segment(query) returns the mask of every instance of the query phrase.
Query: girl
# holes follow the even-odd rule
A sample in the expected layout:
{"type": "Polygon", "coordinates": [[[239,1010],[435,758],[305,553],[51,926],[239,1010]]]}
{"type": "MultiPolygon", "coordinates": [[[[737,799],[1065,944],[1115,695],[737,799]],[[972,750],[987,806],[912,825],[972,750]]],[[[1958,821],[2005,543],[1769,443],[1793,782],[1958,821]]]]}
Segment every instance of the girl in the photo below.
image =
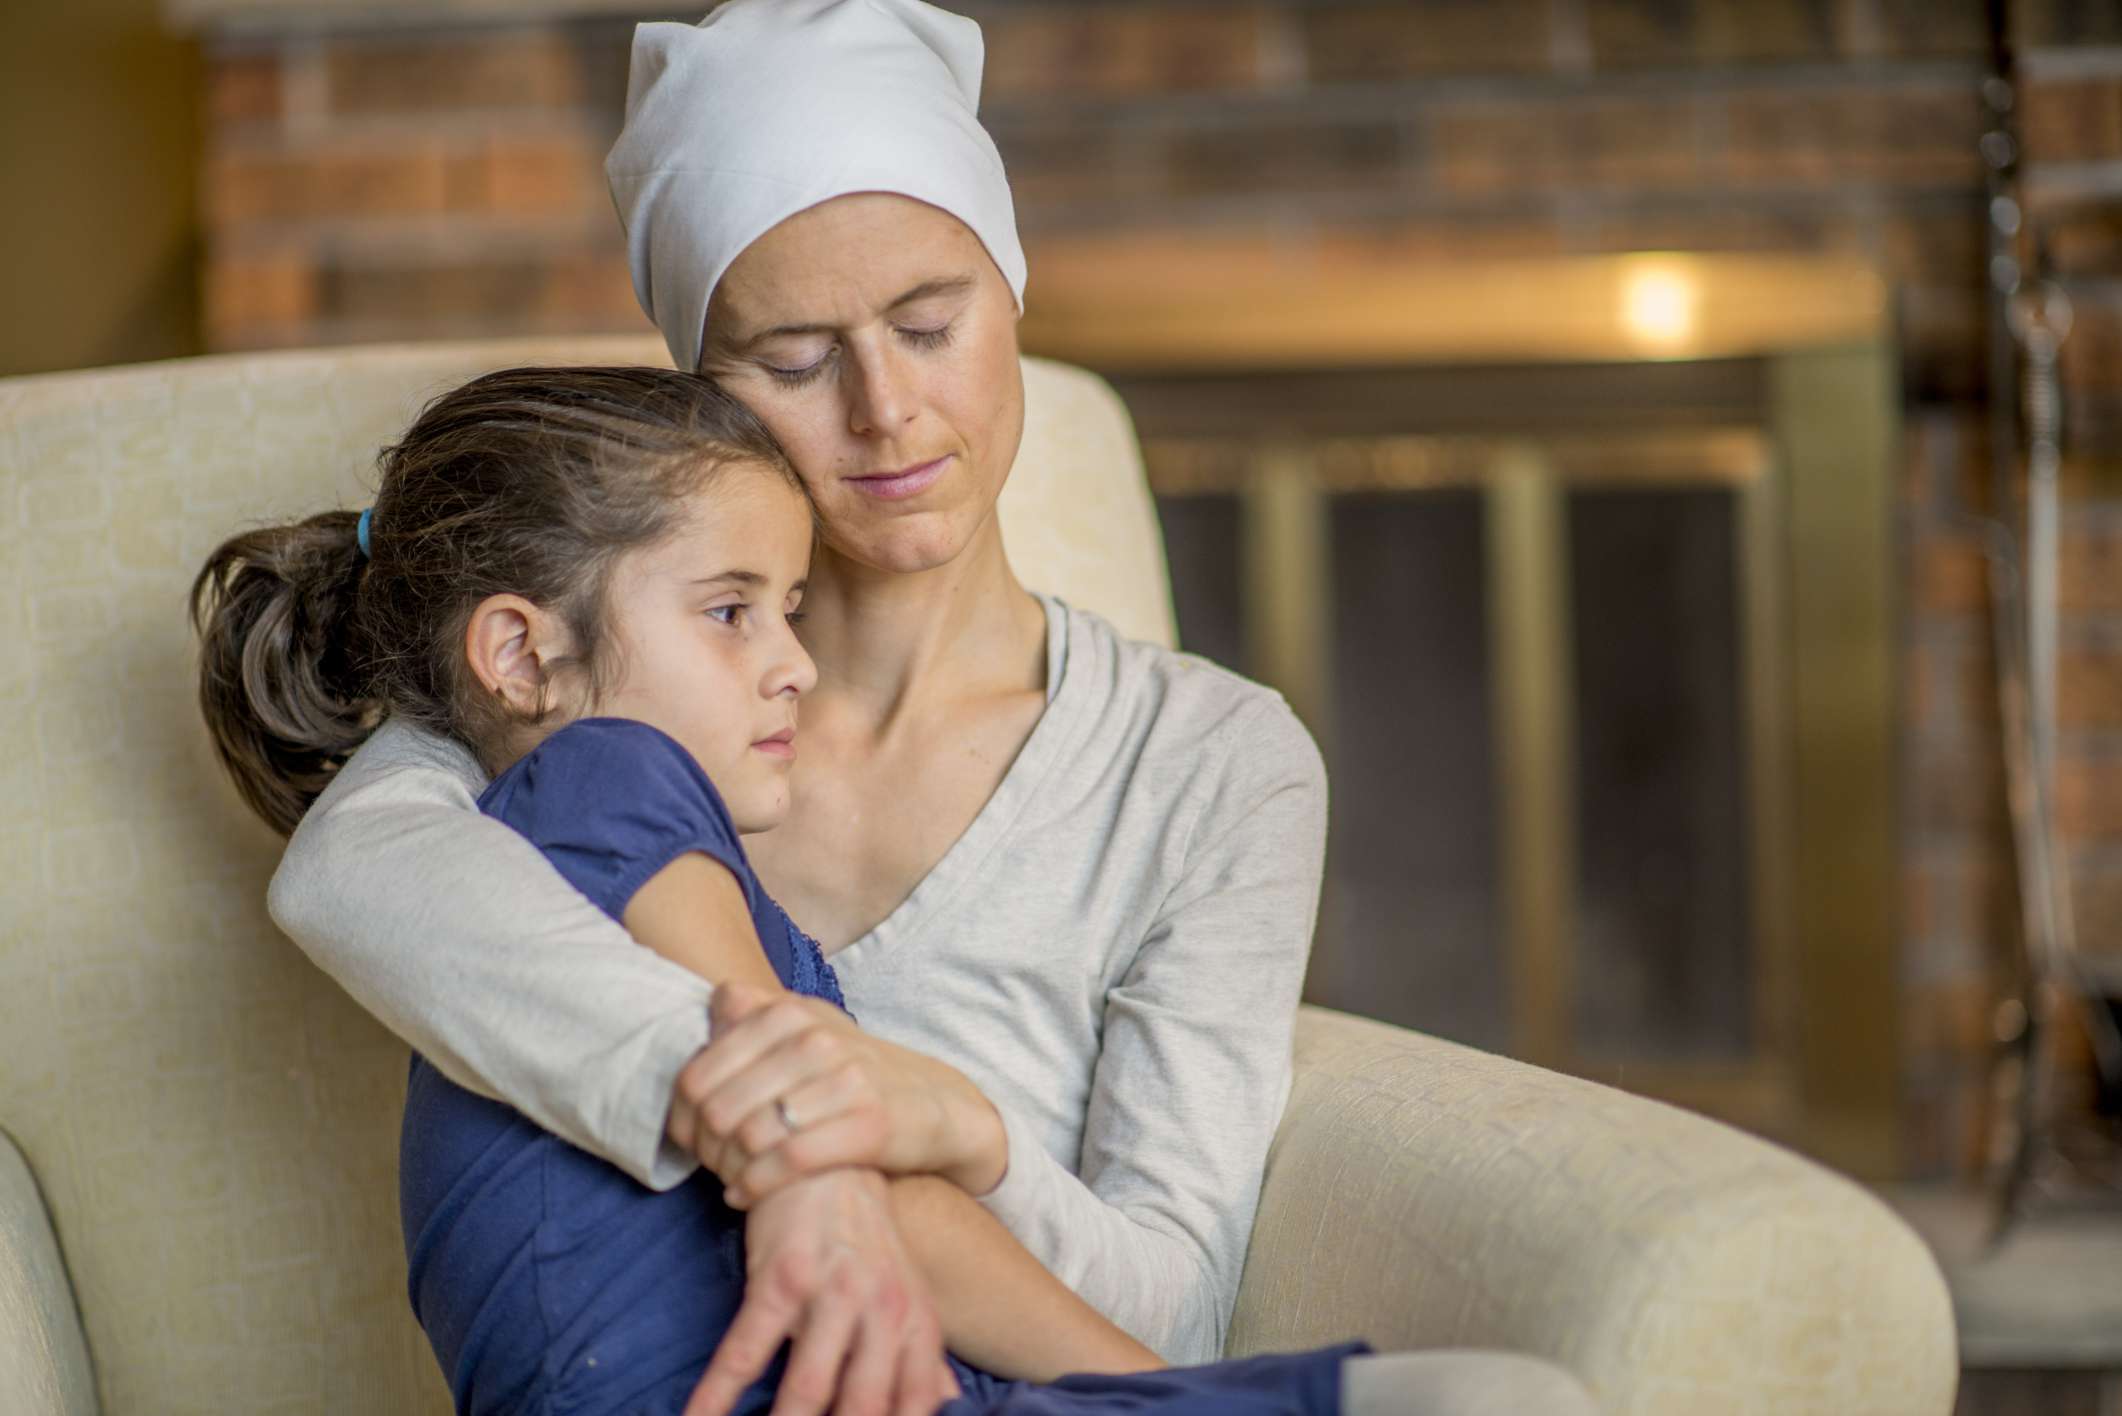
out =
{"type": "MultiPolygon", "coordinates": [[[[798,995],[836,1027],[843,997],[819,949],[759,886],[738,836],[773,829],[789,814],[799,703],[817,674],[793,630],[811,561],[811,512],[791,467],[757,419],[702,378],[651,369],[520,369],[487,375],[435,401],[384,459],[375,507],[238,535],[214,552],[193,586],[193,613],[204,643],[201,700],[218,752],[245,798],[276,830],[290,832],[337,766],[387,716],[457,740],[494,776],[478,806],[528,839],[574,887],[642,944],[708,980],[798,995]]],[[[401,1146],[401,1206],[413,1304],[462,1411],[678,1412],[736,1315],[745,1282],[743,1223],[707,1173],[658,1193],[414,1058],[401,1146]]],[[[1069,1292],[954,1183],[918,1175],[889,1182],[901,1238],[934,1294],[952,1356],[939,1379],[956,1413],[1139,1411],[1321,1412],[1338,1409],[1339,1364],[1355,1347],[1174,1372],[1069,1292]]],[[[742,1393],[739,1410],[763,1410],[783,1376],[777,1367],[742,1393]]]]}

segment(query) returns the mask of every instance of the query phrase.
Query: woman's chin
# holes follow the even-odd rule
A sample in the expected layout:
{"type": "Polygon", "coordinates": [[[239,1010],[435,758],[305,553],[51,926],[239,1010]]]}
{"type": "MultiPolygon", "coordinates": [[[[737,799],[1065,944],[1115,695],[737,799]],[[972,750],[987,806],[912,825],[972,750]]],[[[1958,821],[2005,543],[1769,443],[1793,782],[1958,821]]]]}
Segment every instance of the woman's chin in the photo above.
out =
{"type": "Polygon", "coordinates": [[[948,566],[964,554],[974,541],[981,522],[963,524],[968,518],[943,512],[899,517],[884,525],[828,528],[828,539],[834,551],[845,559],[881,572],[896,574],[916,574],[948,566]]]}

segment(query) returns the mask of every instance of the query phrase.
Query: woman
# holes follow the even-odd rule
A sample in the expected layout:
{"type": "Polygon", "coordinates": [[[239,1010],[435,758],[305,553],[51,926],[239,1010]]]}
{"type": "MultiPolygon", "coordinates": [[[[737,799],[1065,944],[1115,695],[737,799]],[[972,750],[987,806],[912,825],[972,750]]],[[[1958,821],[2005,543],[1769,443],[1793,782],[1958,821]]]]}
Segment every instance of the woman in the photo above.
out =
{"type": "MultiPolygon", "coordinates": [[[[681,368],[701,369],[754,411],[788,451],[820,518],[803,641],[818,665],[787,829],[757,839],[759,877],[829,953],[868,1036],[734,987],[709,991],[686,971],[641,950],[506,826],[470,817],[485,778],[460,749],[408,725],[388,724],[350,760],[296,833],[271,891],[274,916],[346,988],[455,1081],[506,1100],[556,1134],[665,1189],[706,1161],[747,1205],[750,1289],[695,1404],[720,1411],[792,1336],[782,1410],[927,1410],[943,1393],[936,1328],[868,1175],[933,1173],[958,1183],[1091,1305],[1170,1361],[1200,1362],[1221,1354],[1267,1149],[1289,1090],[1290,1036],[1320,881],[1326,789],[1315,748],[1277,696],[1207,665],[1120,639],[1101,619],[1027,593],[1011,574],[994,508],[1021,436],[1023,404],[1015,334],[1025,272],[999,158],[974,117],[981,54],[976,26],[912,0],[735,0],[695,27],[645,24],[637,32],[626,127],[608,163],[639,294],[681,368]]],[[[1465,1379],[1562,1411],[1558,1372],[1500,1356],[1449,1363],[1380,1357],[1348,1364],[1350,1408],[1465,1379]]]]}

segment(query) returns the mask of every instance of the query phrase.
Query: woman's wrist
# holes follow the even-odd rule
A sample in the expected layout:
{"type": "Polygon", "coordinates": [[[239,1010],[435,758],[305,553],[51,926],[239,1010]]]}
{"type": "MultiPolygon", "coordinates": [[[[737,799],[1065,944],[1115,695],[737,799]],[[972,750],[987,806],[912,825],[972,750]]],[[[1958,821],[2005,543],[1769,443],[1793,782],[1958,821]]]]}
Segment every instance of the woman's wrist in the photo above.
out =
{"type": "Polygon", "coordinates": [[[955,1089],[947,1105],[941,1145],[944,1161],[936,1172],[972,1197],[982,1197],[997,1188],[1007,1173],[1009,1157],[1008,1134],[997,1107],[974,1083],[960,1075],[961,1087],[955,1089]]]}

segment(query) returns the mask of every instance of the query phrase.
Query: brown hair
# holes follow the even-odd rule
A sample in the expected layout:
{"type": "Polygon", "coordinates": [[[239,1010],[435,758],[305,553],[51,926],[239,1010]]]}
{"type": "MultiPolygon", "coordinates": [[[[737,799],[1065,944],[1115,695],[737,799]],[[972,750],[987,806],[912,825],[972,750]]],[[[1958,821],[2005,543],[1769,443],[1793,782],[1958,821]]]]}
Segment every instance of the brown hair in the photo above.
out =
{"type": "Polygon", "coordinates": [[[246,802],[285,835],[355,749],[392,713],[459,739],[488,763],[503,734],[528,720],[485,691],[464,659],[463,637],[473,609],[493,594],[516,593],[561,617],[593,688],[601,670],[606,584],[620,554],[658,541],[677,527],[681,501],[733,463],[759,463],[799,486],[783,452],[755,416],[703,377],[660,368],[517,368],[484,375],[430,402],[401,441],[383,450],[366,556],[357,541],[357,513],[337,510],[232,536],[210,556],[191,588],[191,614],[202,643],[199,701],[217,752],[246,802]]]}

